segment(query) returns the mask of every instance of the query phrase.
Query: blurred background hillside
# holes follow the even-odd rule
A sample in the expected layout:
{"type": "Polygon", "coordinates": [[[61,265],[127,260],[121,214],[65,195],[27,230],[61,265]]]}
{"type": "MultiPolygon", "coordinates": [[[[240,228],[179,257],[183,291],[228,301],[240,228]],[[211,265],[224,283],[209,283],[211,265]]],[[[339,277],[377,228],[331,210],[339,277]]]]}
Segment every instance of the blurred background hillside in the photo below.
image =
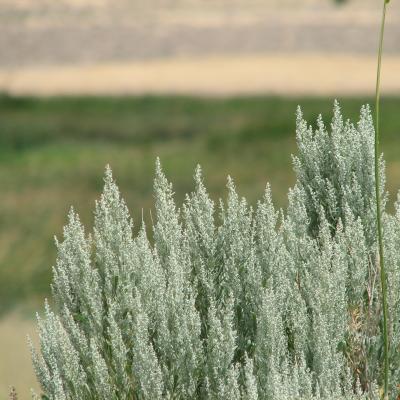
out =
{"type": "MultiPolygon", "coordinates": [[[[334,97],[340,100],[345,117],[356,120],[362,103],[373,103],[376,55],[381,3],[377,0],[67,0],[0,0],[0,398],[6,398],[9,385],[16,385],[20,399],[29,399],[29,387],[36,387],[25,339],[28,332],[34,335],[34,310],[42,308],[43,300],[50,293],[51,267],[55,261],[54,235],[61,236],[66,214],[71,204],[77,209],[88,229],[92,226],[94,201],[101,192],[104,167],[109,163],[131,211],[136,230],[143,216],[148,221],[153,202],[152,186],[155,158],[159,156],[180,202],[192,187],[192,176],[197,162],[203,166],[206,184],[214,200],[225,196],[226,175],[231,174],[240,192],[253,204],[261,197],[266,183],[270,181],[276,205],[285,207],[287,190],[294,182],[290,154],[295,152],[295,111],[298,104],[302,105],[305,116],[313,124],[320,112],[329,125],[334,97]]],[[[392,1],[389,9],[383,68],[382,143],[387,163],[388,187],[392,204],[400,185],[400,2],[392,1]]]]}
{"type": "MultiPolygon", "coordinates": [[[[0,7],[0,89],[15,94],[49,95],[78,94],[99,94],[108,95],[161,93],[208,94],[245,94],[264,93],[287,94],[364,94],[373,91],[374,57],[376,50],[380,8],[379,0],[116,0],[34,0],[2,0],[0,7]]],[[[400,5],[393,1],[387,22],[386,57],[383,86],[386,91],[393,93],[400,89],[396,73],[399,69],[400,5]]]]}

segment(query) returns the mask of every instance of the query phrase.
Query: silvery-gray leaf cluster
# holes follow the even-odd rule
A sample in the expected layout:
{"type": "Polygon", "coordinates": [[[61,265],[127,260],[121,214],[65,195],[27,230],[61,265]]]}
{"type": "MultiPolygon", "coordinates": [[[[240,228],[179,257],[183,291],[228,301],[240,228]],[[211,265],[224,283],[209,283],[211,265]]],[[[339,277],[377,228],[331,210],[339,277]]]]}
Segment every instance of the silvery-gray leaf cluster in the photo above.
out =
{"type": "MultiPolygon", "coordinates": [[[[298,154],[293,158],[297,181],[289,193],[287,210],[274,208],[269,185],[254,209],[238,195],[232,178],[227,182],[227,200],[215,204],[206,191],[200,167],[195,172],[195,187],[180,209],[175,206],[173,190],[157,161],[154,186],[156,211],[150,228],[139,222],[136,230],[109,168],[106,169],[104,191],[96,205],[93,234],[88,235],[74,210],[70,210],[62,241],[57,241],[58,255],[53,274],[51,307],[46,303],[44,314],[38,318],[40,350],[32,349],[33,364],[45,398],[53,400],[133,400],[182,399],[249,400],[378,399],[382,378],[381,363],[382,355],[379,268],[375,235],[374,130],[369,108],[363,106],[358,124],[343,121],[337,102],[331,126],[326,128],[320,116],[315,130],[307,125],[299,109],[297,116],[298,154]]],[[[395,216],[384,212],[384,231],[389,285],[390,359],[392,393],[395,397],[400,375],[400,272],[400,208],[397,204],[395,216]]],[[[384,178],[384,166],[381,160],[381,173],[384,178]]]]}

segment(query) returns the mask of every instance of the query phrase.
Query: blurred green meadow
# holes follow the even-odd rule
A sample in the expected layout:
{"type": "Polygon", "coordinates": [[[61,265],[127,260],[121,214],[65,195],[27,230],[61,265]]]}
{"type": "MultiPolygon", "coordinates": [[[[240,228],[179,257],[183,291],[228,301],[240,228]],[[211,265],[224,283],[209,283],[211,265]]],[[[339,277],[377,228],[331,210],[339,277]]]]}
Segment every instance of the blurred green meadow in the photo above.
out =
{"type": "MultiPolygon", "coordinates": [[[[149,221],[153,200],[152,183],[156,156],[159,156],[167,176],[173,183],[179,205],[185,194],[193,189],[192,178],[197,163],[202,164],[206,184],[214,200],[225,196],[225,184],[228,173],[234,178],[239,192],[253,204],[261,197],[267,181],[271,184],[276,205],[285,206],[287,190],[295,182],[291,166],[291,154],[295,152],[295,112],[298,104],[302,105],[305,116],[313,125],[321,112],[325,122],[330,124],[332,99],[316,98],[245,97],[235,98],[142,97],[132,98],[16,98],[3,95],[0,99],[0,314],[24,303],[36,304],[50,293],[51,267],[55,261],[54,235],[61,236],[66,214],[72,204],[88,227],[92,226],[94,202],[102,190],[102,178],[105,165],[110,164],[137,228],[143,218],[149,221]]],[[[387,163],[388,187],[392,204],[400,184],[400,98],[390,97],[382,100],[382,145],[387,163]]],[[[374,102],[369,98],[345,98],[340,102],[345,116],[356,121],[361,104],[374,102]]]]}

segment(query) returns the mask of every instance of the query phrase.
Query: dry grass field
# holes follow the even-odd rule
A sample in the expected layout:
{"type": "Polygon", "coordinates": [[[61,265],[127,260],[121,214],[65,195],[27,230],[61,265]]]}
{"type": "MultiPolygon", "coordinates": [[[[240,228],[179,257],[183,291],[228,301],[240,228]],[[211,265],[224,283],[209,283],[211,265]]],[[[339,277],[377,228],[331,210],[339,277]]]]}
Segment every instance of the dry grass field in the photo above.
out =
{"type": "Polygon", "coordinates": [[[6,399],[6,394],[9,393],[11,384],[20,389],[18,399],[24,400],[30,398],[30,388],[39,393],[38,385],[37,385],[31,365],[29,351],[27,345],[27,335],[29,334],[35,343],[37,343],[37,337],[35,325],[31,315],[27,317],[26,312],[16,311],[4,318],[0,319],[0,341],[1,345],[0,380],[0,399],[6,399]]]}

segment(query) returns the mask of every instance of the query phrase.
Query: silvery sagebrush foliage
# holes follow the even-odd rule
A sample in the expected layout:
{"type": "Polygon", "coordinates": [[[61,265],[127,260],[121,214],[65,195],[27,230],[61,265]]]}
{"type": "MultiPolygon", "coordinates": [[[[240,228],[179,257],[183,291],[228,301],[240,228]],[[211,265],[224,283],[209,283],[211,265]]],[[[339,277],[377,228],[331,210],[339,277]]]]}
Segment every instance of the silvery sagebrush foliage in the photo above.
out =
{"type": "MultiPolygon", "coordinates": [[[[106,168],[104,192],[96,205],[93,235],[87,235],[75,211],[71,209],[62,242],[57,241],[58,255],[53,271],[52,307],[46,302],[44,315],[38,317],[40,351],[32,350],[33,364],[45,398],[53,400],[85,399],[124,400],[188,399],[245,400],[378,399],[382,380],[381,362],[382,348],[375,218],[373,124],[369,108],[363,106],[358,124],[343,121],[339,106],[335,102],[333,119],[329,129],[319,117],[316,131],[304,121],[300,109],[297,114],[298,155],[293,159],[297,182],[290,191],[287,211],[275,210],[269,185],[254,210],[237,192],[232,179],[227,180],[227,201],[216,205],[207,193],[199,166],[195,173],[195,191],[187,196],[181,210],[175,207],[172,188],[157,161],[154,186],[156,216],[149,240],[147,228],[143,222],[136,237],[132,235],[133,224],[126,205],[121,197],[110,170],[106,168]]],[[[385,241],[388,271],[391,349],[391,389],[395,397],[400,379],[400,273],[400,197],[394,215],[384,213],[385,241]]],[[[385,167],[381,160],[382,179],[385,167]]]]}

